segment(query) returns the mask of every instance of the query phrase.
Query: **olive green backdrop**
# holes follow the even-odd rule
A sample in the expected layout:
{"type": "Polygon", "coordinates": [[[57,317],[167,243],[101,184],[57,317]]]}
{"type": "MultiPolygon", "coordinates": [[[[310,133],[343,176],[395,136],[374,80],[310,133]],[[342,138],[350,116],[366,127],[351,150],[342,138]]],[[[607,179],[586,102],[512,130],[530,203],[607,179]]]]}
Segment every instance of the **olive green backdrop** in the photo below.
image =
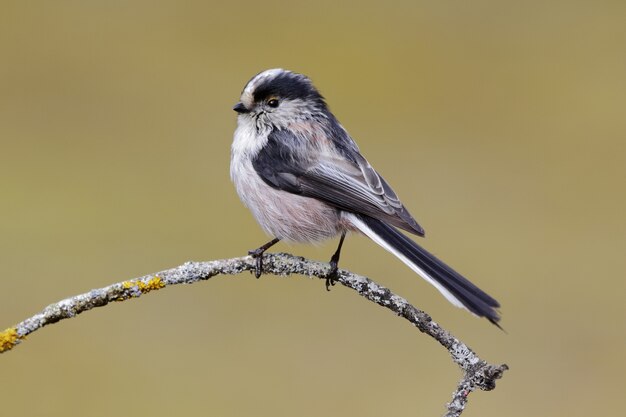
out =
{"type": "MultiPolygon", "coordinates": [[[[584,416],[608,414],[620,409],[625,374],[626,122],[626,4],[622,1],[489,1],[307,2],[247,1],[225,2],[71,1],[0,1],[0,329],[15,324],[52,302],[97,287],[196,260],[241,256],[267,239],[238,200],[228,177],[229,150],[236,117],[231,109],[246,81],[260,70],[281,66],[310,75],[369,160],[389,181],[428,233],[422,243],[501,301],[505,333],[453,306],[398,261],[362,236],[348,238],[341,265],[381,282],[429,313],[489,361],[509,363],[511,369],[494,392],[473,394],[466,416],[584,416]]],[[[255,279],[249,274],[160,291],[137,300],[109,306],[40,330],[14,351],[0,357],[1,415],[48,416],[326,416],[439,415],[461,375],[442,348],[397,317],[341,287],[327,293],[322,281],[299,277],[255,279]]],[[[315,248],[280,245],[276,249],[327,261],[337,242],[315,248]]]]}

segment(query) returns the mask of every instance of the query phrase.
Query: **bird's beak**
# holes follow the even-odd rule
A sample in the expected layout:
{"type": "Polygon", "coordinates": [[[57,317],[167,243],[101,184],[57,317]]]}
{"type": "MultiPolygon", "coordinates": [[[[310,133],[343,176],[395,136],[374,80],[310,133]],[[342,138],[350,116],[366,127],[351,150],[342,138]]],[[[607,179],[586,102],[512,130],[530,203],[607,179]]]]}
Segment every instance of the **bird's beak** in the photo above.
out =
{"type": "Polygon", "coordinates": [[[239,102],[234,105],[233,110],[240,114],[244,114],[249,112],[249,111],[242,102],[239,102]]]}

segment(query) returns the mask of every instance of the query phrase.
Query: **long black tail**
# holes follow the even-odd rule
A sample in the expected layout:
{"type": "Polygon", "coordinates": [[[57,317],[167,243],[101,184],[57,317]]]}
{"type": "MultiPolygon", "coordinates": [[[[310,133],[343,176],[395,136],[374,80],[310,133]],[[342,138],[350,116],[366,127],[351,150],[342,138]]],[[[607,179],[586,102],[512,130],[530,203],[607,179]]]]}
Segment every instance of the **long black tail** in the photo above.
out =
{"type": "Polygon", "coordinates": [[[492,323],[499,327],[498,322],[500,318],[496,309],[500,306],[498,302],[447,265],[406,236],[394,228],[379,220],[367,216],[353,214],[351,220],[358,229],[377,243],[395,255],[421,276],[436,287],[450,302],[457,306],[465,308],[477,316],[485,317],[492,323]]]}

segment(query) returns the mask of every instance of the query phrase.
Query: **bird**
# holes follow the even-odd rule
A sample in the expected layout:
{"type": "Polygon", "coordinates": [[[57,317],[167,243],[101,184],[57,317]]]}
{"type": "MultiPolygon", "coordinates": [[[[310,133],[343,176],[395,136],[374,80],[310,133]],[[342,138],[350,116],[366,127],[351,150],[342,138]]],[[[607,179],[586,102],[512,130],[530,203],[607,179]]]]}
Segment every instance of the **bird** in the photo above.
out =
{"type": "Polygon", "coordinates": [[[330,110],[325,99],[308,76],[276,67],[259,73],[248,81],[233,109],[237,114],[237,123],[231,148],[230,176],[241,201],[250,210],[262,229],[273,239],[248,253],[256,260],[255,276],[261,276],[263,253],[281,240],[291,243],[315,243],[339,237],[338,247],[330,259],[330,270],[326,277],[326,289],[336,281],[341,250],[347,233],[363,234],[394,255],[438,290],[450,302],[498,326],[500,303],[399,230],[424,238],[425,232],[405,207],[391,187],[363,156],[356,143],[330,110]]]}

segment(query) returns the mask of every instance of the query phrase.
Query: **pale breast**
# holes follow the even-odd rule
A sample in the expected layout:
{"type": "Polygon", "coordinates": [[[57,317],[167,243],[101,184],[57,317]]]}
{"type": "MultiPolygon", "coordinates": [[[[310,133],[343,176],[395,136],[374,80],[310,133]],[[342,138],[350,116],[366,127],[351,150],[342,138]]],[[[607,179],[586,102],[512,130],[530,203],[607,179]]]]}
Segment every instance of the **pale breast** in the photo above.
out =
{"type": "Polygon", "coordinates": [[[275,189],[266,184],[255,172],[250,160],[241,162],[236,160],[236,154],[231,162],[231,175],[238,194],[243,203],[250,209],[257,221],[267,234],[291,242],[317,242],[337,236],[343,229],[339,210],[318,200],[275,189]]]}

